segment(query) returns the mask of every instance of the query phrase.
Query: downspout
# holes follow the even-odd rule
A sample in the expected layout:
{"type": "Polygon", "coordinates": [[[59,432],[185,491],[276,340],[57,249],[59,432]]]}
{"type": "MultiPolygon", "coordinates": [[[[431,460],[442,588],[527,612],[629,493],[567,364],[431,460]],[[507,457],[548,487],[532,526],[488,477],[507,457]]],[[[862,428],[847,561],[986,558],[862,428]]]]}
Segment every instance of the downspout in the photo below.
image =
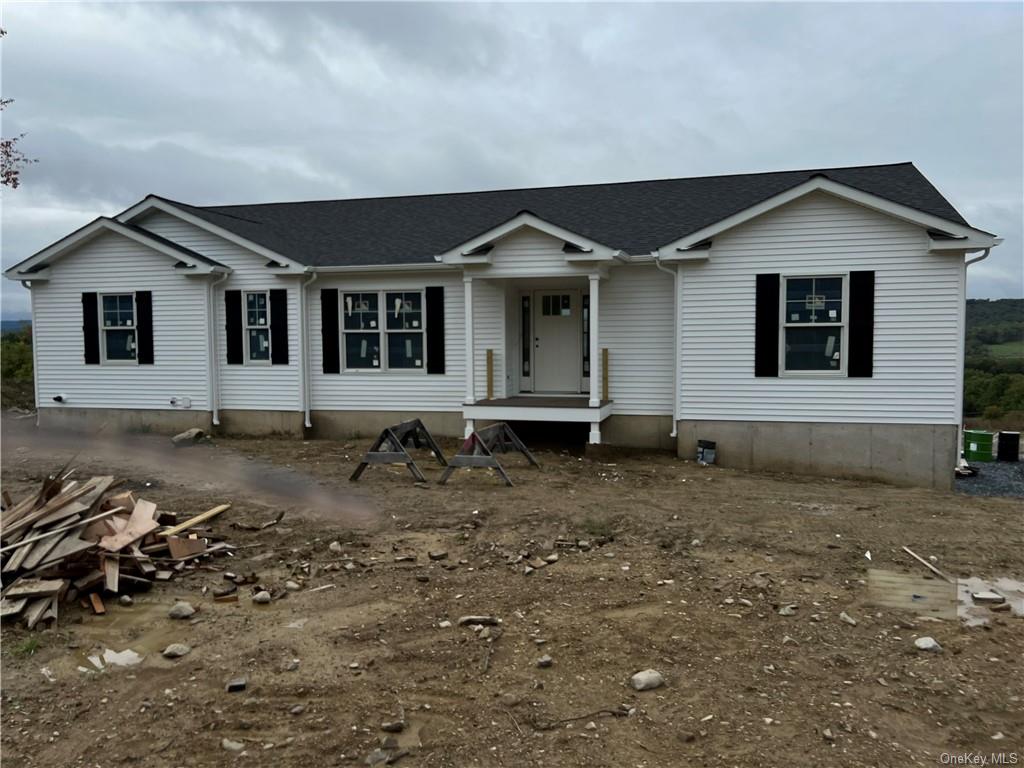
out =
{"type": "Polygon", "coordinates": [[[38,363],[38,346],[36,336],[37,327],[36,323],[34,293],[32,289],[31,281],[25,280],[19,281],[23,287],[29,291],[30,295],[30,310],[32,342],[33,375],[34,398],[36,414],[36,427],[40,427],[40,416],[38,374],[39,370],[38,363]]]}
{"type": "Polygon", "coordinates": [[[989,255],[991,248],[985,248],[979,256],[964,261],[964,292],[961,305],[961,321],[959,345],[959,355],[960,397],[959,402],[961,411],[958,415],[958,429],[956,455],[958,459],[956,467],[963,461],[964,431],[963,407],[966,330],[966,276],[967,268],[971,265],[985,260],[989,255]]]}
{"type": "Polygon", "coordinates": [[[674,342],[673,351],[673,417],[670,437],[674,439],[677,437],[677,426],[680,416],[679,411],[680,387],[679,358],[681,320],[680,316],[681,312],[679,296],[679,268],[677,264],[674,271],[662,265],[659,252],[655,251],[651,253],[656,267],[673,277],[673,301],[674,315],[673,338],[674,342]]]}
{"type": "Polygon", "coordinates": [[[219,413],[220,392],[219,387],[219,372],[217,352],[217,337],[215,291],[216,287],[228,279],[230,273],[224,273],[221,277],[208,283],[207,304],[209,332],[208,343],[209,352],[208,361],[209,397],[212,416],[212,425],[220,426],[219,413]]]}
{"type": "Polygon", "coordinates": [[[299,308],[300,322],[299,329],[301,334],[300,345],[302,357],[300,369],[300,385],[305,428],[311,428],[311,407],[309,357],[309,336],[306,291],[307,287],[317,280],[318,273],[313,271],[308,280],[300,285],[299,300],[299,308]]]}

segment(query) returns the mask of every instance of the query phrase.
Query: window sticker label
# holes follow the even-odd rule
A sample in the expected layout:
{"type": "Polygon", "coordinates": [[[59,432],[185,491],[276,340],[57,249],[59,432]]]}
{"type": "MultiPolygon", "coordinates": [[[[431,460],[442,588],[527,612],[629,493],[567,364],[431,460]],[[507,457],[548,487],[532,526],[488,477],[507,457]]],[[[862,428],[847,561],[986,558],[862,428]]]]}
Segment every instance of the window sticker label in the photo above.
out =
{"type": "Polygon", "coordinates": [[[829,311],[829,318],[835,320],[837,317],[837,311],[833,309],[832,309],[830,310],[829,311]]]}
{"type": "Polygon", "coordinates": [[[824,309],[825,298],[824,295],[816,294],[812,294],[810,295],[806,295],[805,300],[805,308],[811,310],[824,309]]]}

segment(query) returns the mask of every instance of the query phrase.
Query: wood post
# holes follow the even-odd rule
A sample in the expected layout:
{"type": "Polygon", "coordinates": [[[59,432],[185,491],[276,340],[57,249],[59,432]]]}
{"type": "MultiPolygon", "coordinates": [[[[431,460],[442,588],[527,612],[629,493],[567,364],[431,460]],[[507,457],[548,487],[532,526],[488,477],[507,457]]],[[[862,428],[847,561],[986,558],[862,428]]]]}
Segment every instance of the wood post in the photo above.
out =
{"type": "Polygon", "coordinates": [[[601,361],[602,389],[602,400],[606,401],[610,399],[609,394],[609,352],[608,348],[602,348],[601,361]]]}
{"type": "Polygon", "coordinates": [[[487,399],[494,399],[494,350],[489,348],[486,351],[486,386],[487,399]]]}

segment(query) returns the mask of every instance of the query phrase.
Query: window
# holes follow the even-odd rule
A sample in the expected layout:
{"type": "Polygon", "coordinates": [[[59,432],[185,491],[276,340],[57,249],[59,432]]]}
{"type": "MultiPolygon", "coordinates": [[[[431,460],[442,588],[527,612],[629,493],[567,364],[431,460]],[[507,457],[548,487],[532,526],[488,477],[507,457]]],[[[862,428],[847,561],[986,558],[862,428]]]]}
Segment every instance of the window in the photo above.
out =
{"type": "Polygon", "coordinates": [[[268,292],[245,292],[245,331],[247,358],[250,362],[271,362],[271,347],[269,321],[268,292]]]}
{"type": "Polygon", "coordinates": [[[845,321],[844,277],[839,276],[815,277],[788,277],[783,280],[782,324],[783,342],[783,370],[787,372],[840,372],[844,369],[843,344],[845,321]]]}
{"type": "Polygon", "coordinates": [[[136,362],[137,356],[136,317],[134,294],[103,294],[100,305],[104,361],[117,362],[136,362]]]}
{"type": "Polygon", "coordinates": [[[423,291],[386,291],[386,292],[343,293],[342,326],[344,341],[345,368],[359,370],[425,370],[425,319],[423,291]]]}
{"type": "Polygon", "coordinates": [[[571,296],[567,294],[559,295],[544,295],[542,298],[542,316],[562,316],[567,317],[571,316],[571,296]]]}

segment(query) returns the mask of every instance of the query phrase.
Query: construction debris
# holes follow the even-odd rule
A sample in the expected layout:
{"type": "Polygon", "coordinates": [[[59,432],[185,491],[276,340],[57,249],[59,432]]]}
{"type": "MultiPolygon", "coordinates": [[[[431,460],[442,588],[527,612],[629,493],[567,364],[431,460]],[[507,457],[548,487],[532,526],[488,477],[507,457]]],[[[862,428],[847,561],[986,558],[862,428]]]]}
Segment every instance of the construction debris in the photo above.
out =
{"type": "Polygon", "coordinates": [[[149,590],[153,581],[166,581],[197,567],[196,560],[235,549],[204,529],[202,537],[189,530],[231,508],[224,503],[179,524],[176,514],[158,510],[154,502],[137,498],[133,492],[119,489],[123,482],[111,476],[95,476],[83,482],[73,479],[66,465],[43,482],[39,490],[14,503],[5,504],[0,519],[0,575],[3,585],[0,595],[0,618],[20,617],[30,630],[42,622],[56,621],[60,603],[78,601],[98,615],[107,613],[101,593],[116,595],[149,590]]]}

